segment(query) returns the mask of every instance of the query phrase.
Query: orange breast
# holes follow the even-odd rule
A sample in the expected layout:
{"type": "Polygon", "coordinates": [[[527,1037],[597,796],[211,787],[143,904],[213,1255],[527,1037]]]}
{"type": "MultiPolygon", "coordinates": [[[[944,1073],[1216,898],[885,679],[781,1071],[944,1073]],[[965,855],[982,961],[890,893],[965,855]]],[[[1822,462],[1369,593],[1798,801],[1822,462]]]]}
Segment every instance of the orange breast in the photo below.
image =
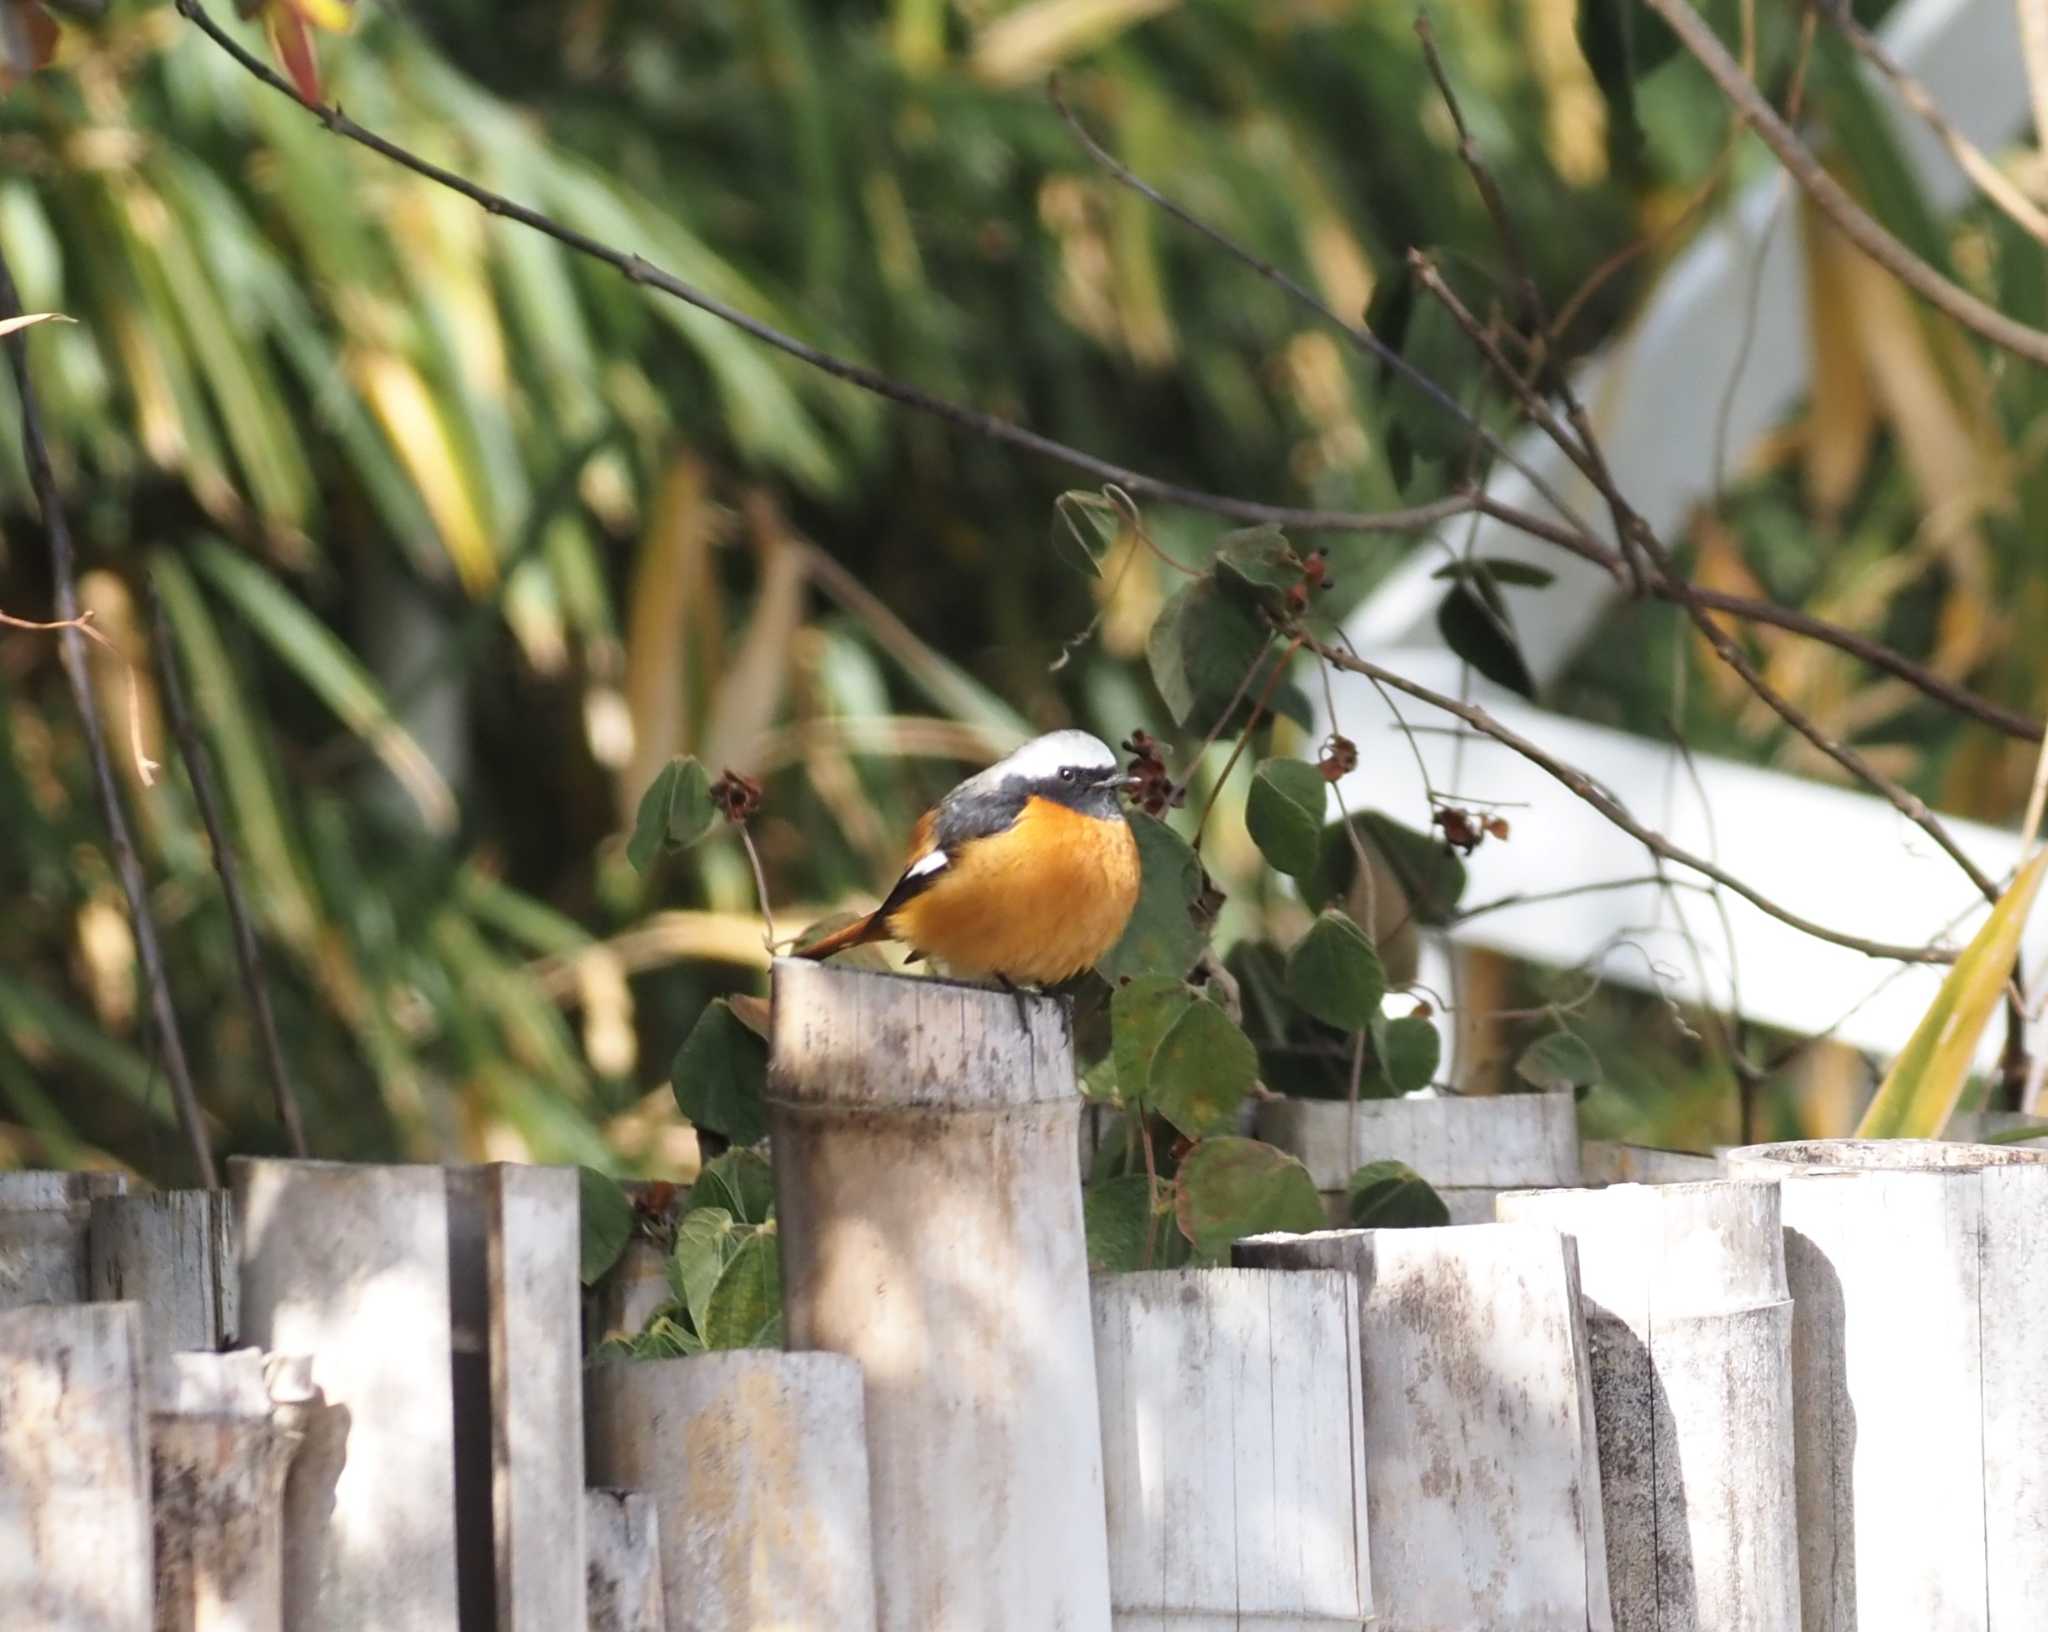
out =
{"type": "Polygon", "coordinates": [[[1056,802],[1033,797],[1010,830],[964,845],[939,880],[892,915],[891,931],[966,979],[997,975],[1022,983],[1051,984],[1086,970],[1121,937],[1137,898],[1141,868],[1135,839],[1126,821],[1090,818],[1056,802]]]}

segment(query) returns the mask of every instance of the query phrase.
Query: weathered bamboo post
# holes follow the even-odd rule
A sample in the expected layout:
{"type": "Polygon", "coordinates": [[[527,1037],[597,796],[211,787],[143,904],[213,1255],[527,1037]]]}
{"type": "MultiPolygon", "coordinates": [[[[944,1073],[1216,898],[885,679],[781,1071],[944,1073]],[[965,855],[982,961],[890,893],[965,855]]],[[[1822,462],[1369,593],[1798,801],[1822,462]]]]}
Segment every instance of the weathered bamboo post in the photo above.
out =
{"type": "Polygon", "coordinates": [[[1742,1147],[1728,1156],[1732,1173],[1775,1179],[1779,1184],[1789,1287],[1795,1302],[1792,1370],[1804,1632],[1911,1626],[1929,1632],[2002,1632],[2038,1627],[2048,1595],[2048,1403],[2039,1386],[2040,1358],[2048,1349],[2048,1151],[1937,1141],[1837,1140],[1742,1147]]]}
{"type": "Polygon", "coordinates": [[[1352,1173],[1368,1162],[1391,1159],[1406,1163],[1442,1195],[1452,1224],[1491,1222],[1495,1196],[1505,1189],[1571,1187],[1581,1182],[1574,1097],[1568,1092],[1362,1100],[1357,1103],[1289,1098],[1261,1101],[1256,1120],[1257,1136],[1300,1158],[1324,1195],[1335,1223],[1346,1223],[1346,1189],[1352,1173]]]}
{"type": "Polygon", "coordinates": [[[219,1352],[236,1340],[239,1279],[231,1197],[223,1191],[187,1190],[101,1197],[91,1201],[88,1235],[88,1290],[93,1301],[134,1300],[141,1308],[152,1405],[160,1404],[175,1385],[170,1356],[180,1351],[219,1352]]]}
{"type": "Polygon", "coordinates": [[[668,1632],[659,1545],[659,1521],[653,1497],[644,1492],[609,1488],[593,1488],[585,1490],[586,1582],[589,1632],[668,1632]]]}
{"type": "Polygon", "coordinates": [[[1112,1593],[1116,1624],[1126,1632],[1212,1632],[1218,1626],[1356,1630],[1371,1614],[1357,1283],[1345,1272],[1215,1269],[1100,1275],[1093,1284],[1096,1351],[1101,1408],[1112,1593]]]}
{"type": "Polygon", "coordinates": [[[574,1168],[498,1163],[446,1169],[460,1598],[464,1625],[504,1632],[542,1632],[582,1627],[586,1616],[579,1236],[579,1185],[574,1168]]]}
{"type": "Polygon", "coordinates": [[[441,1168],[237,1158],[229,1163],[241,1257],[240,1300],[244,1340],[266,1350],[308,1355],[324,1403],[308,1407],[306,1438],[286,1482],[284,1551],[284,1616],[294,1632],[358,1632],[373,1627],[403,1632],[453,1632],[458,1625],[447,1184],[441,1168]]]}
{"type": "Polygon", "coordinates": [[[1591,1356],[1610,1587],[1618,1632],[1800,1632],[1792,1441],[1791,1304],[1787,1295],[1777,1190],[1769,1184],[1723,1181],[1503,1194],[1497,1204],[1501,1219],[1552,1225],[1576,1241],[1591,1356]]]}
{"type": "Polygon", "coordinates": [[[1056,1000],[780,959],[775,966],[769,1101],[790,1347],[848,1353],[864,1366],[879,1615],[882,1632],[1108,1632],[1110,1612],[1100,1433],[1078,1166],[1077,1094],[1067,1011],[1056,1000]]]}
{"type": "Polygon", "coordinates": [[[1707,1182],[1725,1177],[1725,1168],[1718,1157],[1708,1154],[1658,1148],[1604,1140],[1585,1140],[1580,1143],[1580,1184],[1591,1187],[1625,1184],[1675,1184],[1707,1182]]]}
{"type": "Polygon", "coordinates": [[[133,1303],[70,1304],[0,1311],[0,1625],[38,1632],[150,1632],[152,1622],[150,1495],[138,1309],[133,1303]]]}
{"type": "Polygon", "coordinates": [[[772,1627],[870,1632],[875,1628],[873,1547],[860,1366],[842,1355],[733,1349],[667,1360],[606,1359],[588,1371],[588,1467],[595,1482],[645,1491],[654,1501],[669,1632],[709,1632],[772,1627]]]}
{"type": "Polygon", "coordinates": [[[1358,1278],[1372,1587],[1379,1632],[1439,1632],[1513,1627],[1518,1632],[1613,1632],[1587,1347],[1572,1243],[1544,1225],[1499,1223],[1480,1226],[1256,1236],[1234,1245],[1234,1262],[1255,1267],[1343,1269],[1358,1278]]]}
{"type": "Polygon", "coordinates": [[[156,1632],[282,1632],[282,1517],[285,1480],[301,1434],[283,1418],[267,1386],[263,1354],[251,1348],[223,1354],[180,1353],[167,1357],[160,1373],[162,1391],[149,1418],[157,1602],[156,1632]]]}
{"type": "Polygon", "coordinates": [[[0,1171],[0,1310],[45,1303],[69,1304],[88,1301],[87,1228],[93,1199],[124,1193],[128,1187],[127,1175],[105,1172],[0,1171]]]}

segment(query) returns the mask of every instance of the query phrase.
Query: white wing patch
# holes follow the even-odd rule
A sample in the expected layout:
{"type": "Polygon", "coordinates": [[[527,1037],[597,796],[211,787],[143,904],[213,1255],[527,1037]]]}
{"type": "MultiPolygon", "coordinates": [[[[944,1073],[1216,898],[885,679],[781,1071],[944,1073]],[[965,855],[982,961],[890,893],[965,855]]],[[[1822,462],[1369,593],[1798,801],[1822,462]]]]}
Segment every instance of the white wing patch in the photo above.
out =
{"type": "Polygon", "coordinates": [[[930,877],[945,869],[949,864],[949,857],[943,849],[935,848],[911,864],[905,871],[905,879],[921,879],[930,877]]]}

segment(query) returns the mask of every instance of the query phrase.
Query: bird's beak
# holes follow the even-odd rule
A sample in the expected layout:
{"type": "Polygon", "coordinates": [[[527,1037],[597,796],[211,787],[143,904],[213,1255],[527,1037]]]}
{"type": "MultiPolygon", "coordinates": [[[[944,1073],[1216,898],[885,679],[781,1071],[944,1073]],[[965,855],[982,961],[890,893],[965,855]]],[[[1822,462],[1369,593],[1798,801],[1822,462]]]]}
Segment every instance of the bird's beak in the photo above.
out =
{"type": "Polygon", "coordinates": [[[1115,789],[1126,792],[1131,791],[1134,780],[1120,769],[1101,777],[1091,785],[1096,789],[1115,789]]]}

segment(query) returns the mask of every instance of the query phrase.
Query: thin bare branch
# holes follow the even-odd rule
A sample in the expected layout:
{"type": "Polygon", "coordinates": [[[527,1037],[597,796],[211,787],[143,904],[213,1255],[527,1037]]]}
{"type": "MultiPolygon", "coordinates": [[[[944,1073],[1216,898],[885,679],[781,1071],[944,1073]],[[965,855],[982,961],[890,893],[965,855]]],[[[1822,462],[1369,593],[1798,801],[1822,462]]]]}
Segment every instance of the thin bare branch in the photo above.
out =
{"type": "MultiPolygon", "coordinates": [[[[89,760],[116,871],[126,897],[158,1046],[180,1123],[190,1143],[196,1173],[204,1188],[217,1188],[217,1176],[203,1117],[187,1061],[142,868],[129,831],[88,671],[77,591],[75,555],[43,431],[39,403],[29,363],[27,332],[16,331],[5,338],[17,389],[25,460],[48,538],[60,632],[60,657],[83,725],[89,760]]],[[[4,255],[0,253],[0,321],[22,315],[22,304],[4,255]]]]}
{"type": "Polygon", "coordinates": [[[2048,333],[2019,322],[1947,279],[1883,227],[1829,174],[1731,56],[1689,0],[1643,0],[1661,18],[1805,192],[1856,247],[1926,301],[1986,341],[2036,365],[2048,366],[2048,333]]]}
{"type": "Polygon", "coordinates": [[[282,77],[216,23],[200,0],[176,0],[176,9],[254,78],[308,110],[329,131],[463,196],[491,213],[542,233],[578,253],[613,267],[629,280],[700,309],[798,361],[877,396],[924,413],[981,436],[1059,463],[1153,500],[1253,525],[1271,524],[1302,533],[1375,533],[1420,531],[1472,507],[1465,494],[1413,508],[1381,512],[1342,511],[1274,505],[1206,492],[1132,470],[985,412],[958,404],[797,338],[695,286],[638,255],[612,246],[434,163],[364,127],[333,105],[309,103],[282,77]]]}
{"type": "Polygon", "coordinates": [[[1308,637],[1302,644],[1338,667],[1370,677],[1458,718],[1468,726],[1528,760],[1654,854],[1727,887],[1770,916],[1811,936],[1872,957],[1910,963],[1953,963],[1955,952],[1935,947],[1911,947],[1869,940],[1832,929],[1790,910],[1707,859],[1691,853],[1638,821],[1613,797],[1597,786],[1589,776],[1493,718],[1483,707],[1435,691],[1366,658],[1341,651],[1308,637]]]}
{"type": "Polygon", "coordinates": [[[1845,4],[1831,3],[1819,7],[1852,47],[1888,79],[1901,101],[1921,118],[1984,197],[2035,239],[2048,246],[2048,216],[1966,136],[1956,128],[1930,94],[1868,29],[1858,22],[1845,4]]]}
{"type": "Polygon", "coordinates": [[[293,1156],[305,1159],[310,1150],[291,1077],[278,1036],[258,942],[240,880],[240,872],[214,786],[210,756],[192,718],[185,691],[182,668],[160,594],[152,580],[149,590],[157,656],[171,732],[185,763],[201,818],[207,833],[231,927],[239,976],[257,1026],[258,1039],[279,1117],[293,1156]]]}

